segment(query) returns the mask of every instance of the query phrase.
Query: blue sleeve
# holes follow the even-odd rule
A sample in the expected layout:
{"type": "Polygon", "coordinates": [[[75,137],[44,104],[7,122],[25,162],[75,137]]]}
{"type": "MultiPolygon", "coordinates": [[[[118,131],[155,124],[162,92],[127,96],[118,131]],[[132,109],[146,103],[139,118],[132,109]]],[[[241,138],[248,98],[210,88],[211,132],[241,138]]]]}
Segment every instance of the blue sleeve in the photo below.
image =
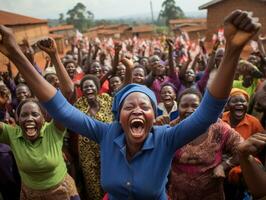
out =
{"type": "Polygon", "coordinates": [[[193,114],[175,126],[166,129],[166,133],[165,135],[167,144],[171,148],[171,152],[175,152],[179,148],[183,146],[202,134],[206,132],[210,125],[216,122],[220,115],[227,101],[227,99],[220,100],[215,98],[210,94],[208,90],[206,90],[205,94],[202,101],[199,106],[193,114]]]}
{"type": "Polygon", "coordinates": [[[51,99],[47,102],[41,103],[44,107],[52,117],[54,120],[59,122],[67,128],[71,129],[71,130],[99,143],[101,142],[104,133],[106,133],[108,129],[109,125],[94,119],[93,119],[87,115],[80,111],[69,103],[68,102],[64,97],[60,91],[57,91],[56,95],[51,99]]]}

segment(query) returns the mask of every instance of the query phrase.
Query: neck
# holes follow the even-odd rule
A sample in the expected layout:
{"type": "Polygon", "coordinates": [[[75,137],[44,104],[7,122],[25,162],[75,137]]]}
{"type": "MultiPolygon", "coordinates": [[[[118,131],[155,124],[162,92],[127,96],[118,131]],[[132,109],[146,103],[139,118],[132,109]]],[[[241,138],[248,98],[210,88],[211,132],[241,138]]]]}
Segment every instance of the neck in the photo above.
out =
{"type": "Polygon", "coordinates": [[[165,109],[166,109],[168,113],[170,113],[174,105],[174,103],[170,104],[172,105],[168,105],[166,106],[165,104],[165,109]]]}
{"type": "Polygon", "coordinates": [[[235,128],[240,122],[243,118],[242,119],[238,119],[234,118],[231,114],[230,116],[230,124],[232,128],[235,128]]]}
{"type": "Polygon", "coordinates": [[[190,88],[194,83],[195,82],[191,82],[185,81],[184,84],[186,88],[190,88]]]}
{"type": "Polygon", "coordinates": [[[129,143],[131,142],[127,141],[126,148],[126,156],[128,161],[132,160],[135,155],[140,151],[143,145],[143,143],[141,144],[129,143]]]}

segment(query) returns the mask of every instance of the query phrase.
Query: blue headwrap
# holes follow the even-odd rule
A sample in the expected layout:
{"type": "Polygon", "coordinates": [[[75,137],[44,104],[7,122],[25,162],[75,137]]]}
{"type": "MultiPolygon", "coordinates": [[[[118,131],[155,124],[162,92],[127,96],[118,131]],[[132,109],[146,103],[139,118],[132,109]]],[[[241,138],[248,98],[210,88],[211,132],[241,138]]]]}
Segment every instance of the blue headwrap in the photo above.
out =
{"type": "Polygon", "coordinates": [[[151,90],[147,87],[143,85],[137,84],[129,84],[123,88],[117,93],[116,94],[113,101],[112,109],[113,115],[114,113],[115,120],[119,121],[119,116],[121,107],[124,100],[128,95],[134,92],[140,92],[146,95],[150,98],[154,111],[154,112],[156,116],[157,102],[156,97],[153,91],[151,90]]]}

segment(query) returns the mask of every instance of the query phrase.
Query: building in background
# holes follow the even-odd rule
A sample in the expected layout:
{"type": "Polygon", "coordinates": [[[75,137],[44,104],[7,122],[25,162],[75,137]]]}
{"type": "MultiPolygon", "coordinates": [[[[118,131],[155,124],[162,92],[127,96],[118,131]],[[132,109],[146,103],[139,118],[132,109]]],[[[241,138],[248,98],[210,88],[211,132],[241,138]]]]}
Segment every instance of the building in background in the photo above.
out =
{"type": "Polygon", "coordinates": [[[207,9],[208,12],[207,17],[207,40],[211,40],[213,34],[218,32],[219,28],[223,27],[223,23],[225,16],[232,12],[233,10],[238,9],[250,11],[254,12],[254,16],[255,16],[259,18],[262,25],[261,33],[264,35],[266,34],[266,1],[264,0],[213,0],[199,7],[200,10],[205,9],[207,9]]]}
{"type": "Polygon", "coordinates": [[[133,26],[132,29],[132,35],[140,38],[152,38],[150,37],[154,36],[155,32],[155,26],[151,25],[139,25],[137,26],[133,26]]]}
{"type": "Polygon", "coordinates": [[[178,34],[178,33],[183,32],[187,32],[191,40],[197,40],[198,38],[205,37],[207,30],[207,19],[205,18],[188,18],[184,19],[173,19],[169,21],[169,24],[172,31],[178,34]]]}
{"type": "MultiPolygon", "coordinates": [[[[40,39],[48,36],[49,34],[48,20],[39,19],[22,15],[5,11],[1,10],[0,11],[0,24],[12,28],[16,40],[20,45],[24,39],[28,40],[30,44],[33,44],[40,39]]],[[[4,55],[0,54],[0,66],[2,71],[6,69],[3,69],[4,65],[8,62],[8,60],[4,55]]],[[[37,53],[35,56],[35,60],[42,59],[43,55],[43,53],[37,53]]]]}

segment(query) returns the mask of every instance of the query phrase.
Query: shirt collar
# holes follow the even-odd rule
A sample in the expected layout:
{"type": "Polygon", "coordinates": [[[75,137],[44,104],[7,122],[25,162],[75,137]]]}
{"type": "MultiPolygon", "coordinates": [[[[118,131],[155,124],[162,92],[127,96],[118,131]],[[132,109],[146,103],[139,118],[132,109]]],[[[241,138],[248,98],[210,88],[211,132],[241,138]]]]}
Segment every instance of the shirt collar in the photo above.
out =
{"type": "Polygon", "coordinates": [[[174,101],[174,104],[170,112],[168,113],[167,109],[165,107],[164,103],[162,102],[158,104],[158,108],[162,110],[163,111],[163,115],[169,115],[173,112],[177,111],[178,107],[177,108],[177,103],[178,102],[174,101]]]}
{"type": "MultiPolygon", "coordinates": [[[[247,114],[245,114],[245,116],[238,124],[235,128],[236,128],[245,124],[246,125],[250,125],[250,123],[247,117],[247,114]]],[[[223,114],[223,119],[222,117],[223,121],[224,121],[228,123],[230,125],[231,125],[230,120],[230,112],[228,111],[223,114]]]]}
{"type": "MultiPolygon", "coordinates": [[[[145,150],[149,150],[154,148],[154,136],[152,132],[151,131],[148,135],[148,136],[145,141],[141,150],[141,151],[145,150]]],[[[125,148],[126,142],[125,137],[125,133],[121,134],[117,137],[114,139],[114,143],[121,149],[125,148]]]]}

